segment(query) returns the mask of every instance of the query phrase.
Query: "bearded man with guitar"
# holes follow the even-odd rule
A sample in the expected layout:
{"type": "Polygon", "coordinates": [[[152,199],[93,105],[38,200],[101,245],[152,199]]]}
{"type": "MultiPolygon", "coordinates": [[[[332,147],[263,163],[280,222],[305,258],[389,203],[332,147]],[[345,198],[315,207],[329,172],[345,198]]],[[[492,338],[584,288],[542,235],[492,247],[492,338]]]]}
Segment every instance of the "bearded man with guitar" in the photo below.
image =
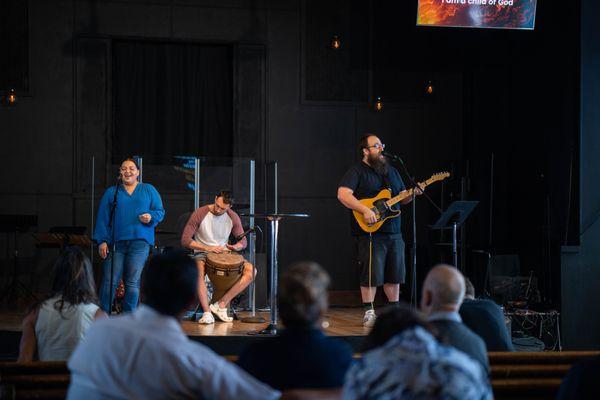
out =
{"type": "MultiPolygon", "coordinates": [[[[405,278],[405,247],[401,232],[400,218],[387,218],[382,223],[383,211],[365,204],[358,199],[374,198],[384,189],[389,189],[391,197],[407,191],[399,173],[393,166],[389,165],[383,154],[384,145],[376,135],[368,134],[360,139],[357,145],[361,161],[346,172],[339,185],[337,196],[339,201],[356,214],[358,218],[351,214],[351,230],[354,237],[357,260],[360,270],[360,286],[364,312],[363,324],[369,328],[375,323],[376,316],[373,303],[378,285],[382,287],[390,305],[398,304],[401,284],[405,278]],[[359,219],[366,228],[382,222],[379,228],[374,232],[366,232],[359,224],[359,219]]],[[[390,216],[397,216],[399,212],[395,206],[388,209],[390,216]]],[[[408,204],[413,198],[409,194],[399,204],[408,204]]],[[[415,194],[421,194],[421,190],[417,189],[415,194]]]]}

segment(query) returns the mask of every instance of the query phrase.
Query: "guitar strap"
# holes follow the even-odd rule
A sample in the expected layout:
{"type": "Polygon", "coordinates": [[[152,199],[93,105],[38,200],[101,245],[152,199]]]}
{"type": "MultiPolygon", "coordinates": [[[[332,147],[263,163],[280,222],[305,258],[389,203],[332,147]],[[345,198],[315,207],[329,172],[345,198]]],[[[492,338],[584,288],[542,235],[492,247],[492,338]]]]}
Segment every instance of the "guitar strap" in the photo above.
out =
{"type": "Polygon", "coordinates": [[[394,193],[392,193],[392,187],[391,183],[389,179],[389,173],[385,175],[381,175],[382,179],[384,185],[382,189],[389,189],[392,194],[393,197],[394,193]]]}

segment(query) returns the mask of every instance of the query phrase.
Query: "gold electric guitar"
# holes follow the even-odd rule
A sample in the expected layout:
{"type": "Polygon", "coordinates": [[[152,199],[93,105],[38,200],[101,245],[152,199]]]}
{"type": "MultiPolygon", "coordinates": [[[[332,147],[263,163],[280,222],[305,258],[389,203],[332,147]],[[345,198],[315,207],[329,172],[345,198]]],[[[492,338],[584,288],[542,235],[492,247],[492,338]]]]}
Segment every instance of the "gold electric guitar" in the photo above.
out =
{"type": "MultiPolygon", "coordinates": [[[[364,221],[362,213],[353,210],[354,217],[363,231],[370,233],[376,232],[383,224],[388,219],[400,216],[400,210],[391,209],[395,204],[413,196],[413,189],[403,191],[393,198],[389,189],[383,189],[378,195],[372,198],[367,198],[358,200],[364,205],[370,208],[377,215],[377,221],[371,225],[364,221]]],[[[433,175],[427,180],[418,184],[422,189],[435,182],[443,180],[450,176],[450,172],[441,172],[433,175]]]]}

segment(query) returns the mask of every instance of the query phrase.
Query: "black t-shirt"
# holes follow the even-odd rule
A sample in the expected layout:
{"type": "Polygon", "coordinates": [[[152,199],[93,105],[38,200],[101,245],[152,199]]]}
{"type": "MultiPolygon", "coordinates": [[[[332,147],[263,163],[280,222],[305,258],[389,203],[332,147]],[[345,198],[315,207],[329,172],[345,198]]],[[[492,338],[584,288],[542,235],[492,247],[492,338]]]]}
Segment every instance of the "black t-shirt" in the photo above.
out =
{"type": "MultiPolygon", "coordinates": [[[[386,177],[379,174],[370,166],[364,162],[360,162],[349,169],[342,178],[339,185],[341,187],[346,187],[353,190],[353,195],[358,199],[371,198],[375,196],[382,190],[387,188],[391,190],[393,196],[406,189],[398,171],[393,166],[388,166],[388,173],[386,177]]],[[[400,217],[387,219],[376,233],[401,233],[400,217]]],[[[359,226],[350,211],[351,229],[353,235],[368,235],[359,226]]],[[[395,208],[400,206],[396,203],[395,208]]]]}

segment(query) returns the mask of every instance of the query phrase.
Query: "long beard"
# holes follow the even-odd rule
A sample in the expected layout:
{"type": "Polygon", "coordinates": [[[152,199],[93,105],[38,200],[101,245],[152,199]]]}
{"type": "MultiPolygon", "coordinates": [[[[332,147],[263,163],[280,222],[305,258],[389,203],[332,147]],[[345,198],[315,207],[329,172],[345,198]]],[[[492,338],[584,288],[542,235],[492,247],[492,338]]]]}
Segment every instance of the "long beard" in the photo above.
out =
{"type": "Polygon", "coordinates": [[[387,162],[385,158],[380,158],[379,155],[369,155],[369,163],[372,167],[379,175],[386,176],[388,173],[388,166],[387,162]]]}

